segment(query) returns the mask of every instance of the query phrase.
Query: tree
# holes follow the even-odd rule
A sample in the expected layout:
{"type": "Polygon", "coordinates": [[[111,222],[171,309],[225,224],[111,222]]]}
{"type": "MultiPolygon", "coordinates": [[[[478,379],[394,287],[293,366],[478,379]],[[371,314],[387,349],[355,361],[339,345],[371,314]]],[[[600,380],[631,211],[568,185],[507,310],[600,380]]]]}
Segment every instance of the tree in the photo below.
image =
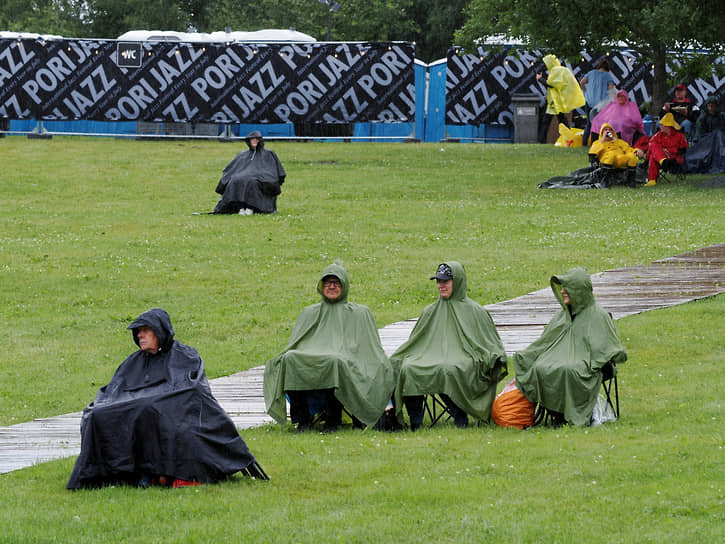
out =
{"type": "Polygon", "coordinates": [[[412,3],[406,8],[406,12],[417,28],[411,34],[400,34],[398,39],[415,42],[416,57],[428,63],[447,56],[448,49],[453,46],[455,30],[461,27],[466,22],[465,9],[471,0],[418,0],[412,3]]]}
{"type": "Polygon", "coordinates": [[[84,32],[81,18],[82,6],[82,0],[4,0],[0,5],[0,29],[19,32],[29,32],[41,34],[51,34],[69,37],[84,37],[84,32]]]}
{"type": "Polygon", "coordinates": [[[473,50],[479,38],[495,35],[501,35],[522,40],[526,46],[552,49],[562,58],[573,60],[585,49],[600,53],[616,47],[622,41],[654,66],[651,112],[658,113],[672,84],[667,80],[667,64],[671,67],[675,79],[689,79],[695,74],[706,76],[712,74],[713,67],[722,74],[723,66],[715,62],[724,52],[722,29],[725,19],[720,0],[622,0],[606,3],[596,3],[589,0],[472,0],[469,6],[466,23],[456,34],[457,44],[473,50]],[[689,55],[688,50],[707,49],[702,55],[689,55]]]}
{"type": "MultiPolygon", "coordinates": [[[[217,0],[214,14],[210,15],[211,25],[221,29],[228,26],[236,30],[257,30],[265,28],[292,28],[312,36],[319,40],[325,40],[327,36],[328,7],[317,0],[256,0],[252,2],[241,0],[217,0]]],[[[405,40],[405,36],[414,34],[417,27],[405,10],[413,4],[412,0],[336,0],[342,7],[332,15],[332,41],[382,41],[405,40]]]]}

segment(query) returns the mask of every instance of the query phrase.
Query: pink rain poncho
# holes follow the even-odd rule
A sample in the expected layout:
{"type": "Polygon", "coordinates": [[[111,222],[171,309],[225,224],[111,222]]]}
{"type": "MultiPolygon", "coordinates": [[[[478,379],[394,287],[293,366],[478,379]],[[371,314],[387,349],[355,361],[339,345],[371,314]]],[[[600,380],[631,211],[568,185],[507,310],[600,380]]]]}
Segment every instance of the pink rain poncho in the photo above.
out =
{"type": "Polygon", "coordinates": [[[627,91],[623,90],[619,90],[616,95],[615,99],[604,107],[600,113],[596,115],[592,122],[591,132],[598,134],[605,123],[610,124],[615,130],[628,144],[632,145],[634,135],[637,131],[645,135],[645,130],[642,118],[639,109],[635,103],[629,100],[627,91]],[[621,96],[624,96],[624,103],[620,103],[617,98],[621,96]]]}

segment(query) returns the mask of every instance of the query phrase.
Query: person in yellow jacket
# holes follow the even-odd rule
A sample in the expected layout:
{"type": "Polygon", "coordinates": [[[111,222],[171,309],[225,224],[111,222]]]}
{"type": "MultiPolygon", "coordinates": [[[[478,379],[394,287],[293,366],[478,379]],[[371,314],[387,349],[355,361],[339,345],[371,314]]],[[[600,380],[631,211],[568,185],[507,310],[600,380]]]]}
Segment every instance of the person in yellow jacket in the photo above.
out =
{"type": "MultiPolygon", "coordinates": [[[[564,114],[584,106],[586,102],[578,82],[570,69],[563,66],[555,55],[549,54],[543,57],[543,61],[549,73],[545,81],[545,85],[547,89],[547,107],[539,133],[539,141],[544,144],[551,119],[555,114],[559,121],[569,127],[569,123],[564,114]]],[[[543,79],[543,71],[536,74],[537,80],[543,79]]]]}
{"type": "Polygon", "coordinates": [[[589,153],[590,157],[595,156],[601,165],[619,169],[633,168],[637,166],[639,159],[638,153],[643,155],[642,151],[634,149],[622,139],[618,138],[615,130],[610,124],[604,123],[600,130],[599,137],[590,148],[589,153]]]}

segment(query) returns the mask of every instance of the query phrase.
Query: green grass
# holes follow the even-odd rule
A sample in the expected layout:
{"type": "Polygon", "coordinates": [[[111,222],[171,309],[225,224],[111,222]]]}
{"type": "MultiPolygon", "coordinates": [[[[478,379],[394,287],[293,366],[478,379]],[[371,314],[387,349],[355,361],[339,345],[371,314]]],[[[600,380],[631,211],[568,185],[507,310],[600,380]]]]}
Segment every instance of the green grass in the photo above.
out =
{"type": "MultiPolygon", "coordinates": [[[[200,350],[211,378],[260,365],[283,348],[301,307],[316,301],[315,281],[326,264],[341,257],[351,276],[351,299],[370,306],[379,326],[416,316],[436,295],[428,278],[442,259],[458,259],[467,266],[470,297],[486,305],[545,287],[551,274],[582,264],[592,272],[638,264],[723,241],[725,191],[699,189],[697,175],[686,182],[643,189],[548,191],[536,189],[537,183],[585,164],[585,150],[519,145],[271,143],[289,174],[275,216],[191,216],[214,208],[217,177],[239,147],[215,142],[156,142],[57,137],[48,142],[12,137],[0,140],[0,246],[2,269],[0,324],[6,332],[0,353],[0,425],[80,410],[134,348],[125,326],[142,311],[157,305],[169,310],[179,339],[200,350]]],[[[3,491],[0,542],[428,542],[709,542],[722,541],[725,517],[723,408],[725,297],[719,297],[623,319],[616,324],[630,357],[619,373],[623,419],[596,429],[545,429],[523,432],[484,427],[464,430],[443,427],[413,435],[345,431],[333,436],[291,434],[272,425],[242,433],[272,480],[266,483],[237,479],[220,485],[176,490],[114,488],[74,493],[63,490],[74,460],[69,458],[0,476],[3,491]]]]}

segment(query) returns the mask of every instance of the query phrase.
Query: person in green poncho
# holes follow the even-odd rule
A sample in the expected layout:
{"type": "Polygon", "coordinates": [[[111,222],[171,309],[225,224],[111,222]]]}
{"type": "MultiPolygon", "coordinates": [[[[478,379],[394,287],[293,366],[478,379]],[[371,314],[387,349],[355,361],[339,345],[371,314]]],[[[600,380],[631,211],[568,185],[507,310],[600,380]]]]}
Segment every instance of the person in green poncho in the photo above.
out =
{"type": "Polygon", "coordinates": [[[506,357],[503,345],[490,314],[480,305],[467,297],[467,280],[463,265],[452,260],[439,265],[436,274],[431,278],[436,280],[440,297],[436,302],[425,308],[406,342],[399,347],[390,358],[398,377],[394,403],[398,416],[402,421],[402,409],[405,404],[412,431],[422,426],[424,395],[438,394],[445,403],[457,426],[462,427],[468,425],[468,414],[481,421],[488,421],[498,382],[506,375],[506,357]]]}
{"type": "Polygon", "coordinates": [[[349,411],[357,427],[372,426],[381,417],[392,397],[395,381],[392,367],[383,350],[372,312],[365,306],[348,301],[349,281],[347,273],[342,264],[336,262],[325,269],[317,284],[317,290],[321,297],[321,302],[304,308],[297,320],[285,350],[266,363],[264,375],[264,393],[267,412],[279,423],[286,422],[286,395],[290,401],[290,415],[298,430],[309,430],[313,422],[309,407],[322,397],[324,404],[325,430],[334,430],[340,425],[343,406],[349,411]]]}
{"type": "Polygon", "coordinates": [[[601,368],[610,361],[619,364],[626,361],[628,354],[618,338],[611,316],[595,300],[590,276],[584,268],[576,267],[563,274],[553,276],[550,281],[551,287],[562,308],[550,321],[539,338],[526,349],[514,354],[513,361],[516,374],[516,386],[530,402],[538,403],[556,414],[561,414],[565,421],[578,426],[589,425],[602,381],[601,368]]]}

